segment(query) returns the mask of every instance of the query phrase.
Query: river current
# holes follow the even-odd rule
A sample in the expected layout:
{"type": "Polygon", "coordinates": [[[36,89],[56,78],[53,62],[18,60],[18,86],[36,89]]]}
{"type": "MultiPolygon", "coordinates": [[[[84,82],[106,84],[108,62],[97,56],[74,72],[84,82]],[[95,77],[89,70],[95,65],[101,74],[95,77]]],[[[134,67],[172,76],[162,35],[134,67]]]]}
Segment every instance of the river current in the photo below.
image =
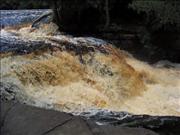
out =
{"type": "Polygon", "coordinates": [[[53,24],[44,24],[38,29],[32,30],[29,24],[36,18],[49,10],[1,10],[1,15],[0,19],[1,27],[1,43],[0,47],[1,59],[1,92],[8,96],[12,99],[16,98],[25,103],[36,106],[51,109],[69,112],[89,118],[95,119],[101,124],[115,122],[128,118],[133,118],[133,114],[142,114],[164,116],[170,115],[173,116],[180,116],[180,64],[162,60],[153,65],[138,60],[123,50],[117,51],[114,46],[101,39],[97,39],[92,37],[74,37],[69,35],[53,34],[58,28],[53,24]],[[81,53],[78,49],[89,50],[85,53],[81,53]],[[18,29],[13,27],[18,25],[18,29]],[[49,46],[53,48],[49,50],[49,46]]]}

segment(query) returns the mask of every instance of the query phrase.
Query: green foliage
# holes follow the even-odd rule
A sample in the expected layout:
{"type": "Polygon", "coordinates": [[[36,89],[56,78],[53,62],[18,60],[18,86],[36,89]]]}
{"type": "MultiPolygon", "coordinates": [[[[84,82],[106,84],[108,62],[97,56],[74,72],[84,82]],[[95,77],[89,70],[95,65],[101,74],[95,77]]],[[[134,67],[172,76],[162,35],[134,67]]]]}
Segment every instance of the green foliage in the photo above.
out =
{"type": "Polygon", "coordinates": [[[134,0],[130,5],[131,8],[135,10],[140,14],[141,13],[145,13],[147,18],[147,22],[150,23],[155,30],[162,27],[162,26],[166,26],[167,29],[169,27],[167,26],[172,26],[172,25],[179,29],[180,27],[180,1],[178,0],[134,0]]]}

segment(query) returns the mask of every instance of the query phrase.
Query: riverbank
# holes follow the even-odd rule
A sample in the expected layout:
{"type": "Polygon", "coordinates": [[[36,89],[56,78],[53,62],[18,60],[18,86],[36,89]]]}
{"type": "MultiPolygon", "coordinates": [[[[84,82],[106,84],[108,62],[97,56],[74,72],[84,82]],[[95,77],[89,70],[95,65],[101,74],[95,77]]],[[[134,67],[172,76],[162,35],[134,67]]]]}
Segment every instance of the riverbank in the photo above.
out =
{"type": "MultiPolygon", "coordinates": [[[[158,135],[158,133],[161,133],[161,135],[165,135],[169,133],[171,133],[171,135],[175,135],[179,133],[178,123],[178,119],[171,124],[173,128],[172,129],[170,125],[161,125],[159,128],[157,127],[154,129],[155,131],[139,127],[135,127],[138,126],[132,127],[131,123],[129,123],[130,127],[128,127],[128,122],[123,122],[123,124],[118,126],[117,124],[116,126],[110,125],[98,125],[93,121],[90,119],[88,120],[83,118],[79,116],[73,116],[73,115],[62,112],[55,111],[51,110],[47,110],[26,105],[11,101],[5,101],[1,100],[1,134],[4,135],[25,135],[23,134],[32,135],[45,135],[43,134],[52,135],[64,134],[67,135],[76,135],[74,134],[83,135],[92,135],[96,134],[101,135],[120,135],[118,134],[127,135],[158,135]]],[[[146,116],[146,119],[144,116],[144,122],[148,120],[145,119],[153,120],[157,119],[158,122],[158,118],[146,116]]],[[[138,117],[136,118],[138,119],[134,118],[134,122],[137,120],[137,123],[139,118],[138,117]]],[[[148,127],[148,125],[142,125],[142,127],[148,127]]],[[[141,122],[143,121],[143,117],[141,117],[141,122]]]]}

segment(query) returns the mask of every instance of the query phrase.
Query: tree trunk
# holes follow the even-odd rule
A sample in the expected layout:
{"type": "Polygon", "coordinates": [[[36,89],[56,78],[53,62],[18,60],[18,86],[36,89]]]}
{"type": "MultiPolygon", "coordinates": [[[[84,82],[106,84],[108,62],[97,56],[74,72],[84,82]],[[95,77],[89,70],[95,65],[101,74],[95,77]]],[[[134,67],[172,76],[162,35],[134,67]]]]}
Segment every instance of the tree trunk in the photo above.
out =
{"type": "Polygon", "coordinates": [[[110,22],[109,8],[109,0],[105,0],[105,7],[106,17],[106,21],[105,28],[107,28],[109,26],[110,22]]]}

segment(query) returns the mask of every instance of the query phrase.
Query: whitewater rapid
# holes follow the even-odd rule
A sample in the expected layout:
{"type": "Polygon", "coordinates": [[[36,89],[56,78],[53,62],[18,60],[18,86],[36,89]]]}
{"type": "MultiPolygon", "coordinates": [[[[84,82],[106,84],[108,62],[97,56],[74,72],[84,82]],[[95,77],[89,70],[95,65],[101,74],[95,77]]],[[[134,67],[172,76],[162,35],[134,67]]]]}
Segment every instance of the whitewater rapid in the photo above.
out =
{"type": "Polygon", "coordinates": [[[74,37],[70,35],[65,35],[58,31],[58,29],[56,25],[52,23],[39,25],[41,26],[37,29],[32,29],[29,24],[35,18],[47,10],[30,10],[25,11],[8,11],[2,12],[0,21],[3,27],[1,27],[1,47],[0,45],[1,70],[0,74],[1,76],[1,96],[4,96],[9,99],[16,99],[27,104],[40,107],[47,108],[79,114],[83,112],[96,112],[99,110],[123,111],[135,114],[166,115],[180,116],[180,64],[167,61],[161,61],[151,65],[145,62],[136,59],[127,52],[118,49],[104,40],[91,37],[74,37]],[[21,16],[16,21],[15,20],[16,16],[21,16]]]}
{"type": "Polygon", "coordinates": [[[1,58],[1,83],[3,83],[4,87],[11,84],[16,86],[15,90],[18,98],[27,104],[69,112],[83,112],[95,109],[103,109],[115,111],[124,111],[136,114],[165,115],[173,115],[180,116],[180,67],[178,63],[164,62],[163,61],[156,64],[151,65],[145,62],[139,61],[125,51],[116,51],[115,47],[107,48],[108,44],[106,41],[90,37],[75,37],[63,35],[57,35],[48,34],[56,31],[54,24],[41,26],[44,29],[38,29],[31,32],[31,28],[28,26],[18,29],[5,29],[1,30],[1,35],[15,39],[22,43],[35,43],[43,40],[42,44],[50,44],[56,47],[63,46],[60,50],[56,48],[52,50],[47,49],[47,48],[21,55],[17,53],[14,54],[4,53],[1,58]],[[73,49],[67,46],[78,47],[80,44],[87,45],[93,47],[101,47],[105,50],[107,49],[111,50],[112,54],[105,53],[94,50],[81,55],[81,57],[73,53],[73,49]],[[167,66],[168,63],[171,66],[167,66]]]}

